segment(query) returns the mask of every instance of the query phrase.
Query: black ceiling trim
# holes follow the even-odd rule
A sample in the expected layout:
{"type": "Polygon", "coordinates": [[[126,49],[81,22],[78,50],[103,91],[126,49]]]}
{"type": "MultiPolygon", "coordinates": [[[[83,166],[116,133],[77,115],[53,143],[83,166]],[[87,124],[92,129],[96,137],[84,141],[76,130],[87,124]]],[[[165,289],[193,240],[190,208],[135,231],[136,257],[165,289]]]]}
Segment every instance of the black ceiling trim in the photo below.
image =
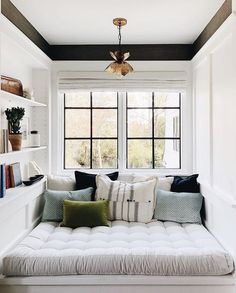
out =
{"type": "Polygon", "coordinates": [[[10,0],[2,0],[1,3],[1,13],[10,21],[21,31],[37,46],[47,55],[50,56],[50,46],[48,43],[42,36],[32,25],[24,16],[12,3],[10,0]]]}
{"type": "MultiPolygon", "coordinates": [[[[43,37],[10,1],[11,0],[2,0],[1,9],[1,13],[7,18],[32,41],[36,45],[49,57],[53,60],[81,60],[88,61],[111,60],[109,52],[117,49],[117,46],[108,44],[104,45],[49,45],[47,41],[43,37]]],[[[169,61],[178,60],[191,60],[224,22],[232,12],[232,0],[226,0],[219,10],[211,20],[206,27],[193,44],[147,44],[137,45],[133,44],[127,45],[123,45],[124,49],[131,53],[129,60],[138,61],[157,61],[159,60],[164,61],[171,60],[169,61]]]]}
{"type": "MultiPolygon", "coordinates": [[[[192,45],[180,45],[176,44],[172,45],[166,44],[167,45],[161,44],[151,44],[135,45],[129,44],[131,45],[122,45],[124,51],[129,51],[131,55],[129,59],[134,61],[161,60],[192,60],[192,45]]],[[[119,48],[115,45],[109,45],[51,45],[51,56],[53,60],[91,60],[95,61],[100,60],[113,60],[108,52],[116,50],[119,48]]]]}
{"type": "Polygon", "coordinates": [[[225,21],[232,13],[232,0],[226,0],[221,7],[202,32],[193,44],[193,55],[194,57],[197,53],[213,35],[220,27],[225,21]]]}

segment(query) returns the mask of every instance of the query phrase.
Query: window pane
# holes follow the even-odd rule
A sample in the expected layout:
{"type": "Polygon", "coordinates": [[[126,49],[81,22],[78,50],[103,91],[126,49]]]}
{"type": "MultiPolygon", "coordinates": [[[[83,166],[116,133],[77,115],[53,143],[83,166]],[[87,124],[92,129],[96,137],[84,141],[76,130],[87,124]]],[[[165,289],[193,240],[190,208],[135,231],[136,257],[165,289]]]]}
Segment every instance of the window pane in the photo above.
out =
{"type": "Polygon", "coordinates": [[[154,107],[178,107],[180,106],[179,101],[179,93],[161,93],[155,92],[154,95],[154,107]]]}
{"type": "Polygon", "coordinates": [[[152,93],[150,92],[130,92],[126,95],[128,95],[127,104],[128,107],[152,107],[152,93]]]}
{"type": "Polygon", "coordinates": [[[117,137],[117,110],[113,109],[93,109],[93,137],[117,137]]]}
{"type": "Polygon", "coordinates": [[[65,96],[65,106],[68,107],[90,107],[90,92],[67,92],[65,96]]]}
{"type": "Polygon", "coordinates": [[[160,140],[156,139],[155,142],[155,168],[180,168],[179,162],[180,154],[180,143],[178,139],[174,140],[160,140]]]}
{"type": "Polygon", "coordinates": [[[65,114],[65,137],[68,138],[90,137],[90,110],[80,109],[66,109],[65,114]]]}
{"type": "Polygon", "coordinates": [[[89,168],[90,166],[90,141],[88,140],[66,140],[65,143],[65,168],[89,168]]]}
{"type": "Polygon", "coordinates": [[[148,139],[146,141],[145,139],[141,140],[131,139],[133,140],[128,140],[128,168],[152,168],[152,141],[148,139]]]}
{"type": "Polygon", "coordinates": [[[93,107],[117,107],[117,93],[115,92],[93,92],[92,95],[93,99],[92,101],[93,107]]]}
{"type": "Polygon", "coordinates": [[[92,162],[93,168],[117,168],[117,140],[113,140],[107,139],[103,140],[95,139],[93,141],[93,160],[92,162]]]}
{"type": "Polygon", "coordinates": [[[154,136],[157,137],[179,137],[179,109],[155,109],[154,112],[154,136]]]}
{"type": "Polygon", "coordinates": [[[146,109],[129,109],[128,112],[128,137],[151,137],[152,135],[152,110],[146,109]]]}

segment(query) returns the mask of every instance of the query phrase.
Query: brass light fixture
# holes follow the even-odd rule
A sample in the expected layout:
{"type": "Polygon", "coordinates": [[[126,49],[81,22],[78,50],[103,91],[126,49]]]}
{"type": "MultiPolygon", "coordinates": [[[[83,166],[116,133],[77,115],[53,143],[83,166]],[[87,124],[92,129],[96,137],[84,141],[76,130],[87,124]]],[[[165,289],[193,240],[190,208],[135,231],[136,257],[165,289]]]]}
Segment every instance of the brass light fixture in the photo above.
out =
{"type": "Polygon", "coordinates": [[[121,27],[127,24],[127,20],[124,18],[115,18],[114,20],[113,18],[113,23],[116,27],[117,26],[119,33],[118,32],[119,47],[117,51],[111,52],[110,53],[110,54],[115,61],[115,62],[112,63],[104,70],[110,73],[114,73],[120,76],[124,76],[128,74],[129,73],[133,72],[133,70],[132,66],[128,63],[125,61],[129,58],[130,54],[129,52],[122,52],[121,37],[121,27]]]}

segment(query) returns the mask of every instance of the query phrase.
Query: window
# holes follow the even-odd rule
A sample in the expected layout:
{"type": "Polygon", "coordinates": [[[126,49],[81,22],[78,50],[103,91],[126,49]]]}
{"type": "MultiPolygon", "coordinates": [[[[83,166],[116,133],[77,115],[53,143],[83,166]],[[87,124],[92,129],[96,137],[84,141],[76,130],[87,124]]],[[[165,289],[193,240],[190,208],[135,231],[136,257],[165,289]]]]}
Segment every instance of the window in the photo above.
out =
{"type": "Polygon", "coordinates": [[[65,123],[64,132],[64,169],[71,169],[85,168],[92,169],[116,169],[119,165],[128,169],[176,169],[181,168],[181,93],[177,92],[129,92],[125,93],[109,92],[79,92],[66,92],[64,95],[64,119],[65,123]],[[118,114],[123,117],[118,124],[118,114]],[[118,151],[121,155],[118,161],[118,151]]]}
{"type": "Polygon", "coordinates": [[[67,169],[86,168],[95,169],[104,168],[108,169],[110,168],[117,169],[117,159],[118,151],[117,147],[118,143],[118,120],[118,96],[116,92],[69,92],[64,94],[64,121],[65,125],[64,132],[64,168],[67,169]]]}
{"type": "Polygon", "coordinates": [[[127,94],[126,100],[127,110],[127,144],[126,148],[127,156],[126,164],[128,169],[149,168],[147,169],[172,168],[180,168],[180,117],[181,93],[169,93],[147,92],[139,93],[131,92],[127,94]]]}

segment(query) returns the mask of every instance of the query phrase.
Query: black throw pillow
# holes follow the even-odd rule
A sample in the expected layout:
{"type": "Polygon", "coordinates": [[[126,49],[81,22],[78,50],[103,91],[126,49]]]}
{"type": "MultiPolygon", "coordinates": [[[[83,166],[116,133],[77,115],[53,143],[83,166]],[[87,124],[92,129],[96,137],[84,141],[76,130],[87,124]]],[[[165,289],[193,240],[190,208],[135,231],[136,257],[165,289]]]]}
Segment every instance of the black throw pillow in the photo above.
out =
{"type": "MultiPolygon", "coordinates": [[[[79,171],[75,171],[76,189],[79,190],[84,189],[89,187],[93,187],[92,201],[93,200],[94,200],[96,189],[96,178],[97,174],[86,173],[84,172],[79,171]]],[[[117,180],[119,173],[120,172],[113,172],[115,173],[105,174],[113,181],[117,180]]]]}
{"type": "Polygon", "coordinates": [[[176,192],[182,192],[199,193],[200,191],[200,184],[197,182],[198,174],[193,174],[195,175],[187,176],[174,176],[174,178],[173,182],[171,186],[171,191],[176,192]]]}

